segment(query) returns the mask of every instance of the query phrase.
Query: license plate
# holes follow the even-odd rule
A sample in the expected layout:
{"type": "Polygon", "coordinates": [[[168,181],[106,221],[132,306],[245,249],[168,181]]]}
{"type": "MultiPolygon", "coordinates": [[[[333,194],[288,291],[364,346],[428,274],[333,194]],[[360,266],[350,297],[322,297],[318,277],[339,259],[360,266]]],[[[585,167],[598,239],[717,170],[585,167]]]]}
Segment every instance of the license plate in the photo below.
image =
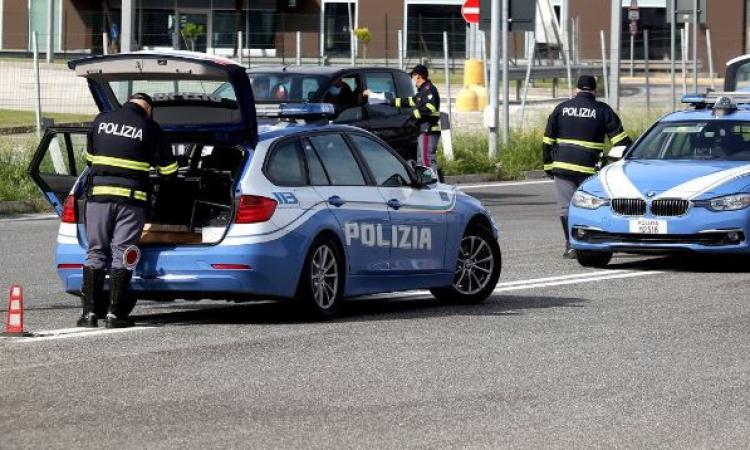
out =
{"type": "Polygon", "coordinates": [[[629,225],[630,233],[645,234],[667,234],[667,220],[647,219],[630,219],[629,225]]]}

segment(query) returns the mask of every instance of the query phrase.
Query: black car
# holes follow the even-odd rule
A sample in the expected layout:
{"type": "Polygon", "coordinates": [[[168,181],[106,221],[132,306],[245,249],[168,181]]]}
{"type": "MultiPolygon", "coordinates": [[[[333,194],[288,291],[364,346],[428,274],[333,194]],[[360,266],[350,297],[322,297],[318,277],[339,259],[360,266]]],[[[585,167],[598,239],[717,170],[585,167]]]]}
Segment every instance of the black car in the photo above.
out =
{"type": "Polygon", "coordinates": [[[335,106],[336,115],[332,122],[339,124],[347,124],[365,129],[377,135],[393,147],[407,160],[415,158],[418,127],[413,123],[411,109],[400,109],[383,104],[369,104],[361,94],[367,89],[377,92],[389,92],[399,97],[414,96],[415,90],[408,74],[400,70],[377,67],[337,67],[266,66],[247,70],[252,85],[254,97],[257,104],[303,103],[331,103],[335,106]]]}

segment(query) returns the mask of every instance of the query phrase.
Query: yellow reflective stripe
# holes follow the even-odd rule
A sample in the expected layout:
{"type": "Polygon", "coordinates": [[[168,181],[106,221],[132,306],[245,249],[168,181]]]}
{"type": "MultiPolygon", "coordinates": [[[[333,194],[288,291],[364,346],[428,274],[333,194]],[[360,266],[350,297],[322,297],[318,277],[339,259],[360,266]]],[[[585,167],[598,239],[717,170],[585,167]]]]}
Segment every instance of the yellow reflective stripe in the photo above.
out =
{"type": "Polygon", "coordinates": [[[441,131],[441,129],[439,125],[435,125],[430,128],[430,131],[441,131]]]}
{"type": "Polygon", "coordinates": [[[162,175],[169,175],[177,171],[178,167],[178,166],[177,162],[175,162],[171,164],[163,167],[158,167],[158,172],[162,175]]]}
{"type": "Polygon", "coordinates": [[[401,98],[396,98],[394,104],[394,105],[396,108],[400,108],[402,103],[401,98]]]}
{"type": "Polygon", "coordinates": [[[103,165],[123,168],[141,171],[148,171],[150,166],[149,163],[113,157],[86,154],[86,159],[95,165],[103,165]]]}
{"type": "Polygon", "coordinates": [[[410,97],[408,101],[409,102],[409,106],[411,107],[415,107],[416,105],[416,103],[413,98],[410,97]]]}
{"type": "Polygon", "coordinates": [[[413,110],[413,114],[417,119],[421,119],[421,114],[418,110],[414,109],[416,110],[413,110]]]}
{"type": "Polygon", "coordinates": [[[428,109],[433,113],[437,111],[437,109],[434,104],[428,103],[424,106],[428,109]]]}
{"type": "Polygon", "coordinates": [[[556,139],[544,136],[543,139],[543,143],[545,144],[552,145],[555,143],[556,139]]]}
{"type": "Polygon", "coordinates": [[[119,187],[111,186],[94,186],[92,190],[92,196],[101,195],[120,196],[130,198],[132,193],[132,198],[139,200],[145,201],[147,200],[147,196],[146,192],[140,191],[135,191],[128,188],[119,187]]]}
{"type": "Polygon", "coordinates": [[[433,112],[435,113],[430,113],[429,116],[432,117],[440,117],[441,112],[433,112]]]}
{"type": "Polygon", "coordinates": [[[557,142],[560,144],[570,144],[580,146],[588,149],[599,150],[604,150],[604,143],[586,141],[570,139],[559,139],[558,137],[557,142]]]}
{"type": "Polygon", "coordinates": [[[615,136],[610,139],[612,143],[612,144],[616,144],[621,141],[627,138],[629,136],[628,135],[624,130],[623,132],[615,136]]]}
{"type": "Polygon", "coordinates": [[[93,160],[93,156],[88,153],[89,152],[84,152],[86,160],[90,162],[93,160]]]}
{"type": "Polygon", "coordinates": [[[544,164],[543,166],[543,170],[548,171],[553,169],[553,164],[544,164]]]}
{"type": "Polygon", "coordinates": [[[595,167],[590,167],[573,164],[556,161],[552,163],[551,168],[557,168],[576,172],[587,173],[592,174],[596,172],[595,167]]]}

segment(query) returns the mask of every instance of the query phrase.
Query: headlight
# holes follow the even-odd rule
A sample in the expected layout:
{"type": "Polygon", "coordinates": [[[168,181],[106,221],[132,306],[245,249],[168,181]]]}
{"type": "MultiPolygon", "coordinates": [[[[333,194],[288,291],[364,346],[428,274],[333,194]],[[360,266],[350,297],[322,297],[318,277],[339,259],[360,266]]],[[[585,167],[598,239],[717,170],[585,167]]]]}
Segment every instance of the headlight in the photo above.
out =
{"type": "Polygon", "coordinates": [[[750,194],[735,194],[733,195],[719,197],[709,200],[709,208],[715,211],[729,211],[740,210],[750,206],[750,194]]]}
{"type": "Polygon", "coordinates": [[[598,197],[587,193],[583,191],[576,191],[573,196],[572,200],[572,204],[577,207],[587,209],[596,209],[602,206],[609,204],[609,200],[598,197]]]}

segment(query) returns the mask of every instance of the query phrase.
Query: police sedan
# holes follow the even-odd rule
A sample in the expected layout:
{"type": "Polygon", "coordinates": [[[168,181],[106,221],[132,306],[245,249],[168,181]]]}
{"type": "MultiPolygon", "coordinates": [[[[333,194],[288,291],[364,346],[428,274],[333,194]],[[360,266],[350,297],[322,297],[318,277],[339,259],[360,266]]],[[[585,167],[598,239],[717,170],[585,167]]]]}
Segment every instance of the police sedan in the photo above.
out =
{"type": "MultiPolygon", "coordinates": [[[[244,68],[229,60],[185,52],[161,53],[142,52],[71,60],[69,67],[87,80],[96,103],[103,112],[119,107],[134,92],[145,92],[155,99],[154,118],[166,131],[180,166],[176,176],[165,178],[153,173],[149,217],[139,245],[141,256],[135,267],[131,290],[138,299],[222,299],[240,301],[271,298],[292,299],[319,318],[333,315],[345,297],[427,288],[440,300],[461,303],[480,303],[492,293],[500,275],[501,261],[497,227],[489,212],[477,199],[431,179],[429,169],[411,166],[379,138],[362,129],[339,125],[313,125],[334,112],[329,104],[283,105],[273,113],[279,118],[306,118],[315,120],[258,132],[257,115],[250,83],[244,68]],[[233,91],[216,89],[229,83],[233,91]]],[[[85,155],[87,142],[85,128],[52,128],[47,131],[30,166],[30,174],[61,218],[56,250],[56,266],[65,292],[79,296],[82,282],[81,270],[87,244],[82,214],[81,180],[86,177],[85,155]]]]}
{"type": "MultiPolygon", "coordinates": [[[[640,253],[689,251],[707,253],[750,253],[750,113],[748,93],[729,96],[713,94],[687,97],[683,100],[692,104],[695,109],[668,114],[655,123],[624,155],[620,161],[609,165],[582,184],[572,199],[569,215],[569,228],[572,246],[577,250],[579,264],[599,267],[607,265],[614,252],[640,253]]],[[[623,156],[624,148],[614,147],[609,156],[623,156]]]]}

